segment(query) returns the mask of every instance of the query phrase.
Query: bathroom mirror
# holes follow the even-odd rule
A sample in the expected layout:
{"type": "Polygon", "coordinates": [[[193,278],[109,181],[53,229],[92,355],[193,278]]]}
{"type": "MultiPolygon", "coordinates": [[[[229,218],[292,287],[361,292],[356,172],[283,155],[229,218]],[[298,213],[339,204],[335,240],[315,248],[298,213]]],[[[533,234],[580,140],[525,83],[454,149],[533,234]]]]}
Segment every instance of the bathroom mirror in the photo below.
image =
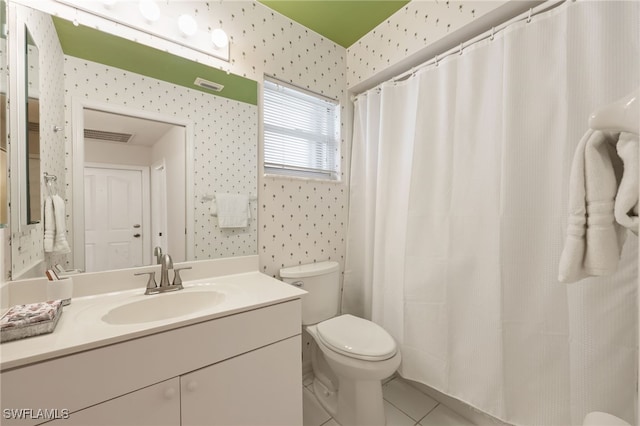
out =
{"type": "Polygon", "coordinates": [[[41,208],[40,177],[41,173],[40,162],[40,113],[39,90],[39,49],[28,28],[25,28],[25,45],[24,56],[26,77],[25,97],[27,102],[26,107],[25,133],[26,137],[26,152],[24,157],[25,167],[25,211],[27,224],[35,224],[41,222],[41,208]]]}
{"type": "Polygon", "coordinates": [[[6,227],[8,223],[8,175],[7,177],[9,159],[7,149],[7,74],[7,70],[6,66],[7,62],[7,49],[6,38],[4,30],[6,27],[6,3],[2,0],[0,0],[0,228],[6,227]]]}
{"type": "MultiPolygon", "coordinates": [[[[258,137],[257,82],[123,39],[95,28],[78,25],[22,5],[9,5],[22,10],[25,21],[35,20],[31,35],[40,49],[40,84],[43,91],[58,89],[58,97],[40,96],[41,125],[40,175],[45,172],[57,175],[57,189],[66,201],[66,237],[71,247],[71,253],[44,253],[38,236],[12,229],[12,279],[39,275],[24,271],[37,270],[59,263],[68,269],[92,270],[117,269],[154,263],[153,249],[158,244],[177,261],[251,255],[257,254],[257,165],[258,137]],[[87,232],[96,219],[87,216],[88,206],[97,190],[85,175],[85,168],[103,169],[104,162],[122,169],[140,167],[146,168],[148,186],[142,192],[148,194],[158,190],[151,178],[154,174],[162,181],[161,172],[166,170],[164,198],[148,198],[147,215],[142,217],[142,223],[126,223],[126,232],[143,242],[142,261],[127,265],[110,261],[99,267],[89,263],[87,254],[91,249],[87,232]],[[155,121],[164,121],[171,125],[174,133],[182,133],[183,175],[174,178],[168,171],[174,155],[164,155],[165,162],[153,161],[142,166],[131,163],[133,156],[128,154],[116,160],[115,153],[122,151],[122,142],[99,140],[87,149],[85,131],[121,133],[105,116],[89,117],[92,111],[155,121]],[[218,193],[243,193],[251,196],[251,219],[247,228],[221,229],[211,212],[214,195],[218,193]],[[223,92],[215,93],[193,84],[197,77],[224,85],[223,92]],[[173,235],[159,230],[164,219],[166,229],[181,229],[173,235]],[[182,247],[175,245],[182,239],[182,247]]],[[[129,258],[128,251],[114,247],[113,251],[122,259],[129,258]]],[[[110,255],[103,252],[93,257],[102,260],[110,255]]],[[[117,202],[118,208],[129,207],[129,202],[117,202]]],[[[144,136],[136,133],[130,140],[139,140],[144,136]]]]}

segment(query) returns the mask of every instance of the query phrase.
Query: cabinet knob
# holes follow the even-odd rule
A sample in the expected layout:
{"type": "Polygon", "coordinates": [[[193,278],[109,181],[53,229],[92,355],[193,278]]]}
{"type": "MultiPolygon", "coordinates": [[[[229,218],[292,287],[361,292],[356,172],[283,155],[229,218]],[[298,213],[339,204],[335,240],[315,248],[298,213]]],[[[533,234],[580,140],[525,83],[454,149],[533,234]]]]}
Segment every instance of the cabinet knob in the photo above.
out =
{"type": "Polygon", "coordinates": [[[169,400],[173,399],[176,395],[176,389],[172,387],[165,389],[164,394],[165,399],[169,400]]]}
{"type": "Polygon", "coordinates": [[[195,391],[196,390],[198,386],[198,382],[196,381],[189,381],[187,384],[186,389],[191,392],[195,391]]]}

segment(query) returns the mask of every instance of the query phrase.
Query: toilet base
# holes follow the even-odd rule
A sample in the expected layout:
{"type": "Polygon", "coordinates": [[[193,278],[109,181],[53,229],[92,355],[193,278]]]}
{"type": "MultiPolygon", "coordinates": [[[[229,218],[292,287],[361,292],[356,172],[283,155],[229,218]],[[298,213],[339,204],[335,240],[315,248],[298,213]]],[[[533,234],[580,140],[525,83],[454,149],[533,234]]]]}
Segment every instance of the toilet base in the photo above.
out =
{"type": "Polygon", "coordinates": [[[334,418],[336,417],[337,408],[338,404],[338,395],[337,391],[332,391],[328,389],[322,381],[315,377],[312,386],[314,394],[322,407],[334,418]]]}
{"type": "Polygon", "coordinates": [[[331,391],[319,378],[314,378],[312,387],[315,395],[321,406],[342,426],[386,426],[386,421],[381,381],[361,381],[341,380],[337,391],[331,391]]]}
{"type": "Polygon", "coordinates": [[[337,399],[338,399],[336,416],[334,418],[341,426],[386,426],[386,421],[382,388],[381,380],[362,381],[356,381],[341,378],[339,382],[337,399]]]}

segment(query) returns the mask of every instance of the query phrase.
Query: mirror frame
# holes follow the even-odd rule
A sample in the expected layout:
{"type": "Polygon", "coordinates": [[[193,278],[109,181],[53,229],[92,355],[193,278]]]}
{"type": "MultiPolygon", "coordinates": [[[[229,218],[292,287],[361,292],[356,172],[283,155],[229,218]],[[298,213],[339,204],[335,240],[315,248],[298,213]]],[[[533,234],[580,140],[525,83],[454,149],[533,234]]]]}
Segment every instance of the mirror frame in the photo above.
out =
{"type": "Polygon", "coordinates": [[[19,17],[15,4],[8,2],[8,25],[12,28],[21,28],[8,36],[15,38],[16,42],[8,42],[8,62],[16,67],[9,73],[8,98],[16,112],[15,114],[9,114],[9,126],[10,132],[9,151],[11,176],[10,181],[10,219],[11,233],[14,235],[18,233],[24,234],[38,227],[41,223],[27,224],[27,209],[26,191],[21,189],[28,184],[26,175],[27,171],[26,160],[22,155],[27,152],[27,113],[26,109],[27,101],[26,95],[27,85],[26,77],[27,73],[26,64],[22,59],[26,44],[26,33],[29,29],[25,22],[19,17]]]}
{"type": "MultiPolygon", "coordinates": [[[[21,176],[25,181],[24,191],[20,194],[24,199],[25,213],[21,217],[27,225],[44,223],[43,210],[44,192],[41,165],[40,132],[38,127],[37,138],[31,138],[34,136],[29,128],[32,121],[30,115],[30,109],[33,104],[37,104],[37,122],[39,128],[40,118],[40,104],[39,93],[33,93],[32,89],[29,85],[29,77],[31,73],[30,69],[33,64],[29,60],[29,41],[33,42],[33,45],[37,51],[38,69],[38,74],[40,69],[39,62],[40,56],[39,47],[31,34],[27,25],[25,25],[25,47],[24,51],[25,71],[25,100],[26,104],[25,109],[25,122],[23,123],[25,134],[25,176],[21,176]],[[33,144],[37,144],[38,154],[37,163],[38,161],[37,174],[32,174],[31,149],[33,144]],[[38,197],[34,197],[33,191],[37,184],[41,188],[37,193],[38,197]],[[35,218],[31,216],[36,206],[38,214],[35,218]],[[37,176],[37,182],[31,180],[32,176],[37,176]],[[37,206],[32,205],[34,200],[37,201],[37,206]]],[[[38,92],[40,85],[38,81],[38,92]]]]}
{"type": "Polygon", "coordinates": [[[85,270],[85,247],[84,176],[85,159],[84,146],[84,108],[91,109],[117,114],[122,114],[138,118],[164,122],[185,127],[185,147],[186,151],[185,180],[186,185],[185,192],[185,234],[185,255],[187,260],[194,260],[195,247],[194,220],[195,195],[194,190],[194,132],[195,127],[193,122],[189,120],[182,120],[172,116],[117,105],[79,98],[73,98],[71,103],[72,113],[72,162],[72,214],[73,244],[72,248],[73,268],[85,270]],[[79,158],[84,161],[74,161],[79,158]],[[79,228],[83,232],[76,232],[79,228]]]}

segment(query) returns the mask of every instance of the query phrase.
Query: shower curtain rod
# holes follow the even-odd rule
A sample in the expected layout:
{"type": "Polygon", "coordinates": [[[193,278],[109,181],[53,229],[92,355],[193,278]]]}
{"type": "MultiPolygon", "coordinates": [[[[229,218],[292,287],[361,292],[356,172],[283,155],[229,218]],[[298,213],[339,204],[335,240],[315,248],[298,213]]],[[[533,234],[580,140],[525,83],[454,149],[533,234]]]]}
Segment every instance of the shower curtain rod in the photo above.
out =
{"type": "MultiPolygon", "coordinates": [[[[528,11],[498,25],[485,32],[462,43],[422,63],[399,75],[379,84],[371,90],[379,90],[381,85],[390,82],[398,82],[406,79],[413,75],[420,70],[429,66],[436,64],[446,58],[455,54],[462,54],[464,49],[488,38],[492,40],[496,34],[504,30],[515,23],[525,20],[528,22],[535,16],[553,9],[569,1],[574,3],[578,0],[551,0],[538,6],[529,9],[528,11]]],[[[352,101],[356,101],[359,95],[352,97],[352,101]]]]}

